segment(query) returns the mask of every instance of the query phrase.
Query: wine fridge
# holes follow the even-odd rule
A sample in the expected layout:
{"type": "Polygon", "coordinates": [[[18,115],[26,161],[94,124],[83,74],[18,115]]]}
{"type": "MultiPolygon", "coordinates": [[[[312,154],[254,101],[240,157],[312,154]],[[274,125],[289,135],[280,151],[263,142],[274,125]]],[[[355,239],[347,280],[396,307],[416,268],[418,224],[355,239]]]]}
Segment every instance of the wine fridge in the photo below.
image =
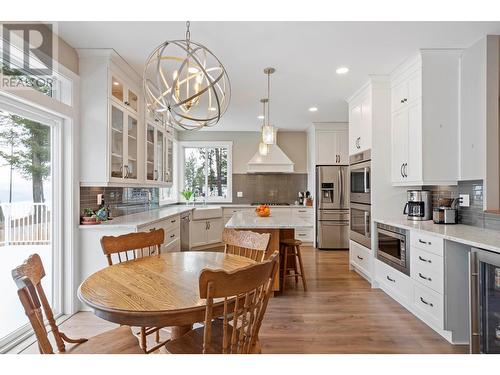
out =
{"type": "Polygon", "coordinates": [[[474,248],[471,250],[469,263],[470,267],[470,325],[471,329],[470,344],[470,353],[500,353],[500,254],[474,248]]]}

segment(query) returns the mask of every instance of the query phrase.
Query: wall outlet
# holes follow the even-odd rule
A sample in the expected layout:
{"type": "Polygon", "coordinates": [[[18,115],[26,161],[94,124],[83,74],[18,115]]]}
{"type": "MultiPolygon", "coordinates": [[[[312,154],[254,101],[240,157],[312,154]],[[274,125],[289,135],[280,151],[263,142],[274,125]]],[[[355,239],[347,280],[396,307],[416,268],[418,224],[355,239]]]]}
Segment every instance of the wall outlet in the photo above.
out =
{"type": "Polygon", "coordinates": [[[97,204],[99,207],[102,203],[103,198],[103,194],[97,194],[97,204]]]}
{"type": "Polygon", "coordinates": [[[243,192],[239,191],[237,193],[237,197],[240,198],[244,197],[243,196],[243,192]]]}
{"type": "Polygon", "coordinates": [[[469,194],[461,194],[459,195],[460,201],[459,206],[464,207],[469,207],[470,205],[470,199],[469,194]]]}

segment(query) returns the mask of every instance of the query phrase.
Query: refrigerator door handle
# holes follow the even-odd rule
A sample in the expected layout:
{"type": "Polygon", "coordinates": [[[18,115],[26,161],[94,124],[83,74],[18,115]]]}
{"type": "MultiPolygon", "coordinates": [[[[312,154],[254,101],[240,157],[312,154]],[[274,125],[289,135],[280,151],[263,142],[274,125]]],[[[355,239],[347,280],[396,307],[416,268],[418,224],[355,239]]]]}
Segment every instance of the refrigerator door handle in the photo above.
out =
{"type": "Polygon", "coordinates": [[[338,181],[339,199],[339,207],[344,207],[343,200],[343,180],[342,175],[341,168],[339,168],[338,173],[338,181]]]}

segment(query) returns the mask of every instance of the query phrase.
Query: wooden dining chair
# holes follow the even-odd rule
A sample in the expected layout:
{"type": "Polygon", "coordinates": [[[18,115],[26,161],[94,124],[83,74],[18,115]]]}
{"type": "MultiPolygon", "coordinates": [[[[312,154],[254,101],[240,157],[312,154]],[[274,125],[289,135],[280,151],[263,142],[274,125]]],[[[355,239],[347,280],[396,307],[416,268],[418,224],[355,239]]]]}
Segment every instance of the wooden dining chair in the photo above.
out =
{"type": "Polygon", "coordinates": [[[258,342],[258,335],[268,302],[273,290],[273,284],[278,266],[278,252],[274,252],[270,258],[260,263],[230,272],[219,270],[203,269],[199,279],[199,289],[200,297],[206,300],[206,309],[204,326],[191,331],[179,338],[166,343],[167,352],[174,354],[239,354],[260,353],[258,342]],[[215,306],[223,303],[223,320],[215,319],[213,312],[215,306]]]}
{"type": "Polygon", "coordinates": [[[59,353],[84,354],[143,354],[137,339],[128,326],[122,326],[87,339],[72,339],[61,332],[55,322],[53,313],[42,286],[41,281],[45,274],[42,262],[38,254],[33,254],[21,265],[12,270],[12,276],[18,288],[18,295],[38,341],[39,350],[41,354],[53,354],[54,350],[48,336],[48,332],[44,320],[44,314],[54,338],[59,353]],[[67,351],[65,343],[77,344],[67,351]]]}
{"type": "MultiPolygon", "coordinates": [[[[114,264],[147,256],[159,255],[161,252],[161,246],[164,242],[164,238],[165,234],[163,228],[146,232],[131,233],[118,236],[103,236],[100,241],[102,249],[110,266],[114,264]]],[[[140,336],[141,346],[146,354],[148,354],[162,347],[168,340],[160,342],[160,330],[165,327],[140,327],[140,336]],[[157,344],[151,348],[147,349],[147,336],[154,334],[155,334],[155,340],[157,344]]]]}
{"type": "Polygon", "coordinates": [[[241,231],[225,228],[222,235],[222,239],[225,245],[224,253],[238,255],[246,257],[258,262],[261,262],[264,258],[270,239],[270,233],[262,234],[249,231],[241,231]]]}

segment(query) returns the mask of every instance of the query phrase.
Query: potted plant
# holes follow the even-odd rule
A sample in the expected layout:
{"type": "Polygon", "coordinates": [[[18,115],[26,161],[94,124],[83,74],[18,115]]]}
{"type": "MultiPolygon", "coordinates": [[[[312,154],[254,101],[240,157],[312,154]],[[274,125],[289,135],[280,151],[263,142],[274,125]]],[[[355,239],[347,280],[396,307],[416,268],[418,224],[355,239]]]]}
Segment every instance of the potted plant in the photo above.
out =
{"type": "Polygon", "coordinates": [[[186,206],[189,206],[189,203],[190,201],[193,196],[193,192],[189,190],[185,190],[179,193],[184,197],[184,198],[186,201],[186,206]]]}
{"type": "Polygon", "coordinates": [[[85,225],[92,225],[99,224],[100,221],[99,220],[96,214],[93,210],[89,208],[85,208],[83,213],[82,220],[82,224],[85,225]]]}

